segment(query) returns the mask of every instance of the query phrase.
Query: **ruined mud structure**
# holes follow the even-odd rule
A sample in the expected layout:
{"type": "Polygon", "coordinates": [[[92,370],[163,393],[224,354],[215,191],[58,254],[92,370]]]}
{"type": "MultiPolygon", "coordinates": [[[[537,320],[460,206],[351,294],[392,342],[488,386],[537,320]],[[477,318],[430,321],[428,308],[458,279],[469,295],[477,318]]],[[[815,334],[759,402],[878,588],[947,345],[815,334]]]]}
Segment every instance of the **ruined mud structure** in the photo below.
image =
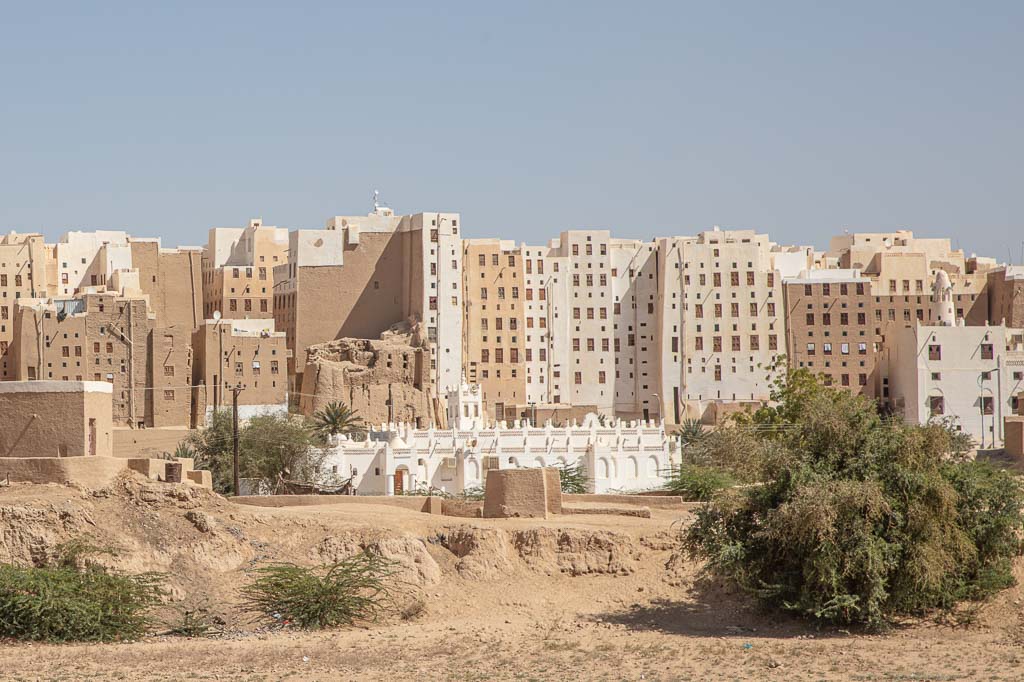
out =
{"type": "Polygon", "coordinates": [[[311,415],[332,401],[342,401],[369,425],[390,422],[411,422],[425,427],[434,426],[444,427],[444,412],[436,402],[430,376],[429,345],[419,324],[402,323],[383,333],[380,339],[364,339],[344,338],[308,347],[299,403],[302,414],[311,415]]]}

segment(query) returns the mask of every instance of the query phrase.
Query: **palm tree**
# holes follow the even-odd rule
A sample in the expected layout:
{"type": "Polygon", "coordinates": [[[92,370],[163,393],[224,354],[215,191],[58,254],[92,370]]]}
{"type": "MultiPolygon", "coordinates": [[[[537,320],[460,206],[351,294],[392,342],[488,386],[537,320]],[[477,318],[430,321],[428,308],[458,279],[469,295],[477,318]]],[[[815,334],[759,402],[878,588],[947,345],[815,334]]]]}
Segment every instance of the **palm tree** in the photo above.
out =
{"type": "Polygon", "coordinates": [[[313,415],[314,429],[315,433],[323,439],[340,434],[354,435],[364,433],[363,422],[362,418],[357,415],[346,405],[338,401],[331,401],[324,408],[313,415]]]}

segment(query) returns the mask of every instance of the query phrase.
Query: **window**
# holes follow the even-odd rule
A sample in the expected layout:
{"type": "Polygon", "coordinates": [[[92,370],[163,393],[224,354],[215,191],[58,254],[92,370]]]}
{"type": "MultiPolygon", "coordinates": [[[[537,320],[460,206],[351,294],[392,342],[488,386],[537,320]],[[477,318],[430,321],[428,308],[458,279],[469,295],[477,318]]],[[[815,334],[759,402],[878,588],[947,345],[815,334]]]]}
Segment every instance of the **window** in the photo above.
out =
{"type": "Polygon", "coordinates": [[[513,347],[510,351],[510,362],[514,364],[519,362],[518,349],[513,347]]]}
{"type": "Polygon", "coordinates": [[[831,296],[830,285],[831,284],[825,283],[823,284],[822,285],[822,295],[825,296],[831,296]]]}
{"type": "Polygon", "coordinates": [[[703,342],[703,338],[698,336],[694,340],[694,346],[695,350],[703,350],[704,347],[703,342]]]}
{"type": "Polygon", "coordinates": [[[598,380],[600,384],[605,384],[606,382],[606,372],[604,371],[599,371],[598,376],[598,380]]]}
{"type": "Polygon", "coordinates": [[[435,296],[431,296],[433,297],[429,297],[429,309],[432,310],[437,310],[437,297],[435,296]]]}
{"type": "Polygon", "coordinates": [[[937,361],[941,360],[941,346],[936,344],[928,345],[928,359],[932,361],[937,361]]]}
{"type": "Polygon", "coordinates": [[[814,324],[815,317],[813,313],[807,313],[806,316],[806,324],[809,326],[815,325],[814,324]]]}
{"type": "Polygon", "coordinates": [[[981,402],[982,410],[984,415],[992,415],[994,412],[994,400],[992,396],[981,396],[981,402]]]}
{"type": "Polygon", "coordinates": [[[749,341],[749,347],[751,351],[759,350],[759,335],[751,335],[749,341]]]}
{"type": "Polygon", "coordinates": [[[777,350],[778,348],[777,340],[777,336],[773,334],[768,336],[768,344],[769,350],[777,350]]]}
{"type": "Polygon", "coordinates": [[[813,343],[807,343],[806,349],[807,355],[811,356],[815,355],[815,344],[813,343]]]}
{"type": "Polygon", "coordinates": [[[479,254],[478,257],[478,265],[482,267],[486,265],[486,255],[484,254],[479,254]]]}
{"type": "Polygon", "coordinates": [[[588,338],[587,341],[587,351],[592,352],[595,350],[595,339],[593,338],[588,338]]]}
{"type": "Polygon", "coordinates": [[[741,351],[741,340],[739,336],[731,336],[731,349],[734,351],[741,351]]]}
{"type": "Polygon", "coordinates": [[[981,346],[981,355],[982,359],[986,359],[990,360],[993,359],[993,345],[990,343],[982,343],[981,346]]]}
{"type": "MultiPolygon", "coordinates": [[[[703,318],[703,304],[695,304],[695,318],[699,319],[703,318]]],[[[617,308],[619,304],[615,304],[617,308]]],[[[617,313],[620,311],[616,310],[615,312],[617,313]]]]}
{"type": "Polygon", "coordinates": [[[504,362],[503,351],[502,347],[495,349],[495,362],[500,364],[504,362]]]}
{"type": "Polygon", "coordinates": [[[717,286],[715,287],[721,286],[721,274],[717,272],[713,274],[713,286],[717,286]]]}
{"type": "Polygon", "coordinates": [[[830,343],[823,343],[823,353],[826,355],[831,355],[832,353],[832,344],[830,343]]]}
{"type": "Polygon", "coordinates": [[[721,352],[722,348],[722,336],[713,336],[713,352],[721,352]]]}
{"type": "Polygon", "coordinates": [[[175,373],[175,369],[173,365],[164,365],[164,376],[173,377],[175,373]]]}
{"type": "Polygon", "coordinates": [[[577,386],[582,384],[582,373],[580,372],[575,372],[574,375],[574,382],[577,386]]]}
{"type": "Polygon", "coordinates": [[[164,390],[164,401],[174,401],[175,397],[175,393],[174,390],[164,390]]]}

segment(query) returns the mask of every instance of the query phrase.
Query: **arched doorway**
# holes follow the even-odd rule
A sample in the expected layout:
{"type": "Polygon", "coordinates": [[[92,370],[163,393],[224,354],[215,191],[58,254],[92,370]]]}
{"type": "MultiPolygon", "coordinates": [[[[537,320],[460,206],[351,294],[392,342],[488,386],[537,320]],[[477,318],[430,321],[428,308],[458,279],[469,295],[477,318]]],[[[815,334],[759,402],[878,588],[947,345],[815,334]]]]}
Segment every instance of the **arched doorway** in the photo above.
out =
{"type": "Polygon", "coordinates": [[[403,495],[406,491],[410,483],[409,476],[409,470],[403,466],[396,469],[394,474],[393,495],[403,495]]]}

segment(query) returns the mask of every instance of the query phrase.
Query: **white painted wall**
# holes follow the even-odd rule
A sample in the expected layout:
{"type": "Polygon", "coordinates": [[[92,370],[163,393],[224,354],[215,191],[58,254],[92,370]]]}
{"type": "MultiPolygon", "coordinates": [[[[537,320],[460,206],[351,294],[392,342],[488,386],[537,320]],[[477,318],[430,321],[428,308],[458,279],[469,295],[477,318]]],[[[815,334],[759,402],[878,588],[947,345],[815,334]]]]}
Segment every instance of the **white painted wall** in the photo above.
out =
{"type": "Polygon", "coordinates": [[[660,487],[665,482],[664,474],[678,459],[674,442],[667,437],[662,424],[620,421],[603,428],[595,421],[587,425],[556,428],[549,424],[536,428],[521,426],[506,429],[501,423],[489,429],[450,430],[418,430],[407,424],[393,426],[389,441],[379,440],[388,432],[371,432],[369,441],[359,442],[340,439],[325,460],[326,470],[346,479],[355,472],[354,481],[359,494],[393,494],[393,474],[399,467],[408,471],[407,489],[431,487],[456,494],[468,488],[483,486],[488,468],[504,469],[582,463],[589,476],[592,492],[635,491],[660,487]]]}

